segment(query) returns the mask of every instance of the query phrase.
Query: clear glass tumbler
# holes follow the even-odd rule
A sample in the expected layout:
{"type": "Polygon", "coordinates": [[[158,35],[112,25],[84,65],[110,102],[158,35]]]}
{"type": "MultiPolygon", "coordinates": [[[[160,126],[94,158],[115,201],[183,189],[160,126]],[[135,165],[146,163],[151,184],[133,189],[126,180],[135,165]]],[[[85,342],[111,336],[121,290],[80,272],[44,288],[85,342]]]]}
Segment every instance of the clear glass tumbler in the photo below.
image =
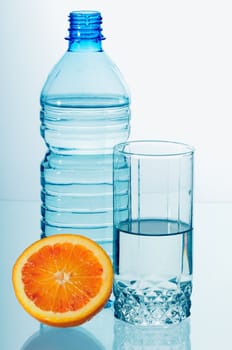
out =
{"type": "Polygon", "coordinates": [[[144,326],[163,325],[178,323],[190,315],[192,284],[192,241],[193,227],[192,223],[193,203],[193,162],[194,150],[191,146],[181,143],[166,141],[132,141],[115,146],[114,151],[113,171],[114,181],[114,228],[113,259],[115,276],[114,285],[114,307],[115,317],[133,324],[144,326]]]}

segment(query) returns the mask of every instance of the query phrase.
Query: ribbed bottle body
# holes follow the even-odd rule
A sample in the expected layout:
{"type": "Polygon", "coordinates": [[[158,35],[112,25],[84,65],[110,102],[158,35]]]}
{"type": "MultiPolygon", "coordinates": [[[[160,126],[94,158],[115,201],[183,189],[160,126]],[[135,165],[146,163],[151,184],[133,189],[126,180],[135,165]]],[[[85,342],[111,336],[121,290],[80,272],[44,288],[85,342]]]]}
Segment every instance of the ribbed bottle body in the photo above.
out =
{"type": "Polygon", "coordinates": [[[90,237],[102,246],[111,257],[112,253],[113,225],[113,198],[112,155],[114,145],[127,140],[129,135],[130,115],[130,99],[126,85],[118,68],[103,50],[102,45],[103,38],[101,25],[103,20],[99,11],[75,11],[70,13],[69,18],[70,23],[68,41],[68,49],[51,71],[43,87],[40,100],[41,108],[41,134],[47,147],[47,152],[41,164],[41,221],[42,237],[60,233],[73,233],[80,234],[90,237]]]}
{"type": "Polygon", "coordinates": [[[41,210],[42,218],[41,223],[42,235],[47,236],[59,233],[73,233],[86,235],[101,244],[111,257],[112,252],[113,218],[113,190],[112,167],[112,151],[115,144],[127,140],[129,133],[130,110],[128,96],[116,95],[62,95],[58,94],[42,100],[41,107],[41,133],[48,147],[48,151],[41,165],[41,199],[42,203],[41,210]]]}
{"type": "Polygon", "coordinates": [[[41,133],[48,147],[52,152],[62,154],[99,154],[112,153],[113,146],[117,143],[122,142],[128,138],[130,113],[129,106],[129,99],[125,96],[83,96],[79,95],[73,96],[65,95],[63,96],[54,96],[47,98],[41,107],[41,133]]]}

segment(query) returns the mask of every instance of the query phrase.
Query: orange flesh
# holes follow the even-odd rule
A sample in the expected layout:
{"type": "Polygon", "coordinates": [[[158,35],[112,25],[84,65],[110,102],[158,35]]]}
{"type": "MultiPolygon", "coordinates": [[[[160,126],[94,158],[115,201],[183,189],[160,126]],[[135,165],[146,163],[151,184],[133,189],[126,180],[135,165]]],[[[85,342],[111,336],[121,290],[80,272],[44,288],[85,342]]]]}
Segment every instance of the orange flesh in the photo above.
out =
{"type": "Polygon", "coordinates": [[[27,297],[34,302],[36,306],[43,310],[63,313],[69,311],[74,311],[78,310],[84,306],[94,297],[98,294],[103,282],[102,278],[103,268],[92,252],[83,246],[69,243],[57,243],[52,246],[45,246],[31,256],[24,265],[22,271],[22,279],[27,297]]]}

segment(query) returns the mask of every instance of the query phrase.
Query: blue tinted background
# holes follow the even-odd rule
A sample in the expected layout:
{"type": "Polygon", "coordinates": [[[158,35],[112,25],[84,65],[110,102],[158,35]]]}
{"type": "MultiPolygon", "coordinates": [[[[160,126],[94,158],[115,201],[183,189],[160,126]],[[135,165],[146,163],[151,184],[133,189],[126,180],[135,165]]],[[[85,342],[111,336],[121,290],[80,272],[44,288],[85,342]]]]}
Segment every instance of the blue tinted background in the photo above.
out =
{"type": "Polygon", "coordinates": [[[176,140],[192,144],[196,147],[196,199],[200,201],[231,201],[232,196],[231,133],[230,121],[232,109],[231,100],[232,61],[231,36],[232,28],[231,15],[232,5],[230,0],[199,0],[193,1],[177,0],[155,1],[145,0],[141,2],[134,1],[82,0],[59,0],[22,1],[10,0],[0,2],[1,62],[0,66],[1,86],[1,107],[0,130],[1,168],[0,199],[39,199],[39,164],[45,149],[39,133],[39,99],[40,91],[48,73],[67,48],[67,42],[63,39],[67,35],[68,21],[67,15],[71,10],[90,9],[101,10],[103,17],[103,33],[107,39],[103,43],[105,49],[122,71],[131,90],[132,102],[132,126],[131,139],[143,138],[176,140]]]}

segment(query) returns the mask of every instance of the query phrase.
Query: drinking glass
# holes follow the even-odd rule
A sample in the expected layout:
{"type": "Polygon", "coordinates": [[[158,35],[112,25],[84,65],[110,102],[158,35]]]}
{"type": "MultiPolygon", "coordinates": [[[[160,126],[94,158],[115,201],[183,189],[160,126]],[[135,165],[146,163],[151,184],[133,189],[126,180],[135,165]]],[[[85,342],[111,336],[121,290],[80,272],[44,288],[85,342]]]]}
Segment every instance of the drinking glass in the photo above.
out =
{"type": "Polygon", "coordinates": [[[192,223],[193,203],[193,163],[194,149],[189,145],[178,142],[164,141],[133,141],[119,144],[114,147],[113,167],[114,197],[114,226],[113,259],[115,276],[113,290],[115,298],[114,305],[114,311],[115,317],[130,323],[143,326],[164,325],[178,323],[190,315],[192,284],[192,241],[193,227],[192,223]]]}

